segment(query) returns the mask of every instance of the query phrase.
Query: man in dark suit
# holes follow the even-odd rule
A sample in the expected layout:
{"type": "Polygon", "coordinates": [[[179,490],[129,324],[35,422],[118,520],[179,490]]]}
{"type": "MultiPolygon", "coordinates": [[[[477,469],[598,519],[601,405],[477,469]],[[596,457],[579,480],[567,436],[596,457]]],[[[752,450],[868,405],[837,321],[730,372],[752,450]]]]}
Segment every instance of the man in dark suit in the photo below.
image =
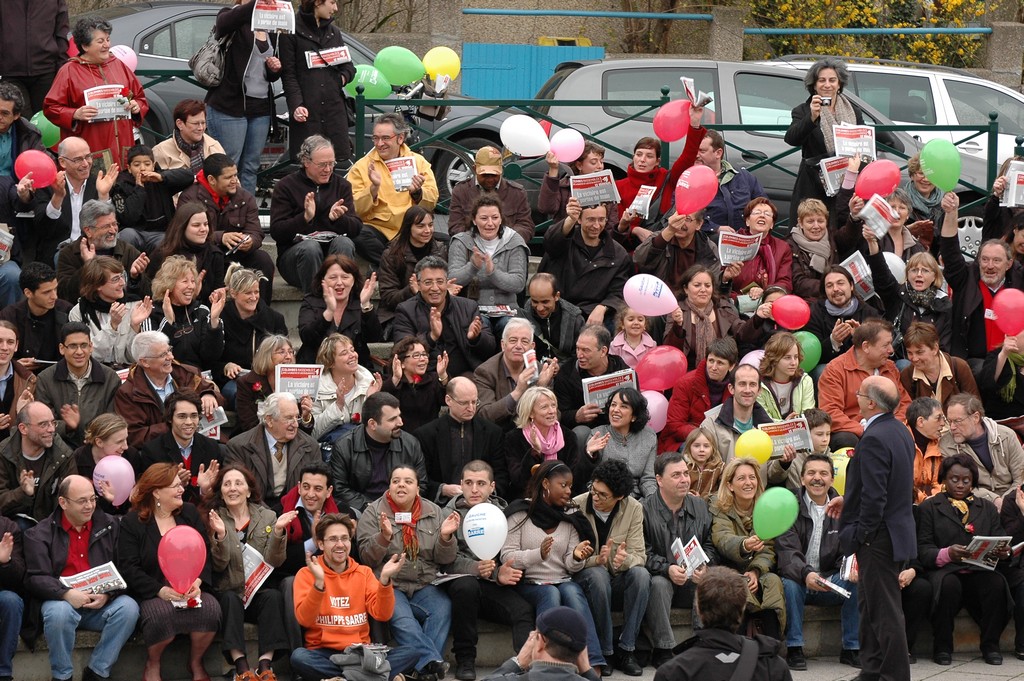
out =
{"type": "Polygon", "coordinates": [[[139,475],[155,463],[172,463],[179,466],[178,476],[185,489],[184,501],[199,505],[203,492],[208,492],[216,477],[220,460],[222,456],[219,443],[199,432],[199,424],[202,413],[202,404],[199,396],[193,392],[174,392],[164,403],[164,418],[170,430],[145,443],[141,450],[139,475]]]}
{"type": "Polygon", "coordinates": [[[848,468],[845,501],[840,528],[840,544],[845,555],[856,554],[859,570],[858,594],[862,672],[858,678],[868,681],[909,681],[910,674],[899,581],[900,563],[917,557],[917,543],[912,506],[914,443],[909,430],[892,415],[900,403],[896,384],[886,377],[870,376],[863,381],[857,394],[861,412],[867,423],[848,468]]]}
{"type": "Polygon", "coordinates": [[[282,512],[282,498],[285,493],[300,482],[301,471],[311,465],[322,461],[319,444],[311,437],[299,429],[299,408],[294,396],[287,393],[272,393],[262,404],[260,425],[229,440],[225,465],[238,464],[246,466],[253,474],[263,492],[264,503],[278,514],[282,512]]]}
{"type": "Polygon", "coordinates": [[[58,147],[58,161],[61,169],[51,187],[38,187],[33,195],[34,227],[22,242],[24,263],[36,261],[54,265],[56,254],[62,244],[77,239],[82,235],[79,219],[79,212],[86,201],[92,200],[109,201],[110,193],[119,171],[116,163],[105,171],[101,170],[93,178],[92,169],[94,160],[88,142],[78,136],[63,139],[58,147]]]}
{"type": "Polygon", "coordinates": [[[477,415],[479,402],[476,384],[464,377],[454,377],[447,385],[445,401],[448,408],[447,413],[417,429],[413,434],[420,441],[428,475],[427,496],[441,506],[462,492],[461,483],[463,466],[473,460],[485,460],[494,470],[494,480],[498,497],[507,494],[508,474],[502,449],[503,432],[497,425],[477,415]]]}

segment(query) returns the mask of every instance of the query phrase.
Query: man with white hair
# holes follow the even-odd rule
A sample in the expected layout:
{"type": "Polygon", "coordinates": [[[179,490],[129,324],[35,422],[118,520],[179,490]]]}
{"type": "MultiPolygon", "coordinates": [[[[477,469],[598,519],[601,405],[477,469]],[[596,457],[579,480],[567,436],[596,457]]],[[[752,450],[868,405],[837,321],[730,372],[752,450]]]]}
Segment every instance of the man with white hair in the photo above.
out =
{"type": "Polygon", "coordinates": [[[160,331],[146,331],[138,334],[132,342],[131,351],[137,362],[130,368],[127,376],[115,395],[115,411],[128,422],[129,445],[139,448],[150,440],[169,432],[169,425],[164,417],[164,401],[173,393],[179,391],[192,391],[200,396],[204,416],[210,418],[217,407],[224,405],[224,400],[214,384],[201,376],[195,368],[175,362],[170,346],[169,338],[160,331]]]}
{"type": "Polygon", "coordinates": [[[479,392],[479,415],[507,430],[512,428],[518,402],[527,389],[533,385],[550,387],[558,370],[558,362],[555,358],[544,363],[537,376],[532,367],[526,368],[524,356],[527,350],[535,349],[533,324],[527,319],[517,317],[509,320],[503,331],[501,341],[501,352],[482,363],[474,372],[474,380],[479,392]]]}
{"type": "Polygon", "coordinates": [[[61,299],[74,303],[79,300],[80,276],[82,267],[99,255],[107,255],[119,261],[127,274],[125,283],[127,292],[139,295],[148,293],[149,279],[145,271],[149,264],[149,258],[132,245],[118,237],[119,227],[113,204],[109,201],[89,200],[83,206],[79,218],[82,233],[80,237],[64,245],[59,252],[57,262],[58,294],[61,299]]]}
{"type": "Polygon", "coordinates": [[[300,482],[302,470],[322,460],[319,445],[313,438],[299,429],[299,405],[293,394],[277,392],[272,394],[263,401],[259,408],[260,425],[236,436],[229,441],[224,465],[239,464],[246,466],[253,474],[263,492],[263,502],[278,514],[282,512],[281,497],[300,482]]]}

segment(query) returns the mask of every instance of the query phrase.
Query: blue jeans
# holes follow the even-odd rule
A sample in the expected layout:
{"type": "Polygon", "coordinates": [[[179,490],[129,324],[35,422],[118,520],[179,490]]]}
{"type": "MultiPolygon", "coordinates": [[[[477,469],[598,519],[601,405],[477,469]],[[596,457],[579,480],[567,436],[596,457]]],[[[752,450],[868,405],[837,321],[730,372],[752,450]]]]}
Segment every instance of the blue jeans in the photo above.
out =
{"type": "Polygon", "coordinates": [[[303,681],[319,681],[325,678],[332,678],[341,675],[341,669],[331,661],[329,656],[343,652],[340,650],[325,648],[309,649],[301,647],[292,650],[290,664],[294,675],[302,676],[303,681]]]}
{"type": "Polygon", "coordinates": [[[856,584],[842,580],[836,573],[826,578],[831,582],[851,592],[850,598],[846,599],[832,591],[821,592],[809,590],[804,583],[797,582],[786,578],[782,578],[786,605],[786,629],[785,634],[787,647],[802,647],[804,642],[802,627],[805,604],[818,605],[841,605],[842,649],[847,650],[859,650],[859,616],[856,584]]]}
{"type": "Polygon", "coordinates": [[[221,394],[224,396],[226,403],[225,407],[230,410],[234,410],[237,392],[237,382],[234,380],[228,380],[221,389],[221,394]]]}
{"type": "Polygon", "coordinates": [[[395,605],[390,623],[392,636],[398,645],[389,652],[388,658],[391,665],[391,677],[410,670],[420,670],[432,661],[443,661],[443,654],[451,623],[451,602],[445,592],[433,585],[427,585],[416,592],[410,600],[404,592],[394,589],[395,605]]]}
{"type": "Polygon", "coordinates": [[[15,261],[9,261],[0,267],[0,306],[6,307],[18,301],[21,297],[22,293],[19,281],[21,270],[20,266],[15,261]]]}
{"type": "Polygon", "coordinates": [[[238,167],[240,184],[250,192],[255,194],[261,153],[265,147],[272,119],[268,116],[259,118],[234,117],[222,112],[211,106],[207,106],[207,133],[221,143],[227,155],[233,159],[238,167]]]}
{"type": "Polygon", "coordinates": [[[603,666],[607,664],[602,651],[597,635],[593,616],[582,588],[579,584],[573,581],[550,585],[540,585],[521,582],[515,587],[523,598],[533,605],[536,615],[561,605],[569,607],[577,611],[585,620],[587,627],[587,644],[588,656],[591,666],[603,666]]]}
{"type": "Polygon", "coordinates": [[[574,577],[584,592],[592,614],[602,652],[605,656],[614,654],[612,616],[613,603],[622,605],[624,623],[618,646],[625,651],[635,651],[637,636],[646,611],[650,593],[651,577],[645,566],[635,566],[613,577],[604,565],[585,569],[574,577]]]}
{"type": "Polygon", "coordinates": [[[0,676],[13,676],[12,661],[17,648],[19,633],[21,629],[24,604],[22,598],[12,591],[0,591],[0,676]]]}
{"type": "Polygon", "coordinates": [[[44,602],[41,607],[44,633],[48,645],[52,676],[56,679],[71,679],[73,674],[72,652],[78,628],[101,632],[100,639],[91,656],[89,666],[97,675],[109,678],[123,646],[134,631],[139,615],[139,607],[136,601],[127,595],[120,595],[101,609],[75,609],[64,600],[52,600],[44,602]]]}

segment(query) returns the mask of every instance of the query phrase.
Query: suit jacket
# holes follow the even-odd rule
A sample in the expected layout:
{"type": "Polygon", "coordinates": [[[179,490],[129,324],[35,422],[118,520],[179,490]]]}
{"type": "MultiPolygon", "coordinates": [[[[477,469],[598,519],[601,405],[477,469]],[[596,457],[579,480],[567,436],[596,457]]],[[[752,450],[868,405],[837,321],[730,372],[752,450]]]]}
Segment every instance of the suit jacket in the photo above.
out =
{"type": "MultiPolygon", "coordinates": [[[[52,263],[60,243],[70,238],[73,223],[72,218],[71,190],[66,193],[62,203],[60,217],[53,219],[47,216],[46,209],[53,196],[53,190],[49,187],[36,189],[32,201],[34,215],[32,235],[24,234],[28,238],[23,240],[22,246],[23,252],[22,256],[25,263],[36,261],[47,263],[52,263]]],[[[83,190],[83,204],[88,201],[99,198],[94,180],[90,177],[85,183],[83,190]]]]}
{"type": "Polygon", "coordinates": [[[504,497],[508,487],[508,472],[502,447],[503,432],[498,426],[478,415],[462,427],[471,430],[472,450],[466,461],[453,457],[451,431],[454,421],[448,413],[416,429],[413,434],[421,443],[428,477],[427,488],[427,497],[436,502],[441,498],[440,489],[443,484],[460,484],[462,467],[471,460],[478,459],[486,461],[494,470],[495,494],[504,497]]]}
{"type": "Polygon", "coordinates": [[[840,544],[846,556],[855,553],[862,544],[869,544],[883,527],[890,533],[893,549],[893,559],[897,561],[909,560],[917,557],[917,541],[913,510],[913,471],[915,447],[910,431],[890,413],[882,413],[865,430],[848,466],[845,502],[840,522],[840,544]]]}
{"type": "MultiPolygon", "coordinates": [[[[193,438],[192,449],[189,469],[191,474],[190,483],[185,487],[184,501],[199,505],[201,500],[199,488],[196,481],[200,466],[207,470],[214,459],[219,463],[223,457],[219,443],[197,432],[193,438]]],[[[158,463],[172,463],[176,465],[183,463],[178,443],[170,432],[165,433],[145,443],[141,450],[139,470],[135,471],[138,477],[152,465],[158,463]]]]}
{"type": "MultiPolygon", "coordinates": [[[[252,429],[234,437],[228,443],[228,449],[224,464],[243,464],[252,472],[258,483],[264,499],[273,501],[273,471],[271,459],[272,454],[267,445],[264,426],[260,425],[252,429]]],[[[302,470],[306,467],[323,461],[318,443],[300,430],[295,437],[287,446],[287,468],[286,479],[282,496],[291,488],[299,483],[302,470]]],[[[277,506],[276,510],[280,510],[280,504],[269,503],[271,507],[277,506]]]]}

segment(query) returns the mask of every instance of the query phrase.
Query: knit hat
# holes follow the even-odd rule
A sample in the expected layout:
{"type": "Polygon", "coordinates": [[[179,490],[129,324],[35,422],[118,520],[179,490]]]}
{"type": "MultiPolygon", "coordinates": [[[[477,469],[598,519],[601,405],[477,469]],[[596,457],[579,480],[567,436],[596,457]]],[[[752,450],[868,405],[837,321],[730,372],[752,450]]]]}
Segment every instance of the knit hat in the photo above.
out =
{"type": "Polygon", "coordinates": [[[484,146],[477,151],[475,158],[475,174],[480,175],[492,174],[502,175],[502,156],[497,148],[490,146],[484,146]]]}
{"type": "Polygon", "coordinates": [[[583,650],[587,643],[587,631],[586,624],[582,616],[572,609],[565,606],[559,606],[541,613],[536,619],[536,629],[547,638],[577,653],[583,650]]]}

